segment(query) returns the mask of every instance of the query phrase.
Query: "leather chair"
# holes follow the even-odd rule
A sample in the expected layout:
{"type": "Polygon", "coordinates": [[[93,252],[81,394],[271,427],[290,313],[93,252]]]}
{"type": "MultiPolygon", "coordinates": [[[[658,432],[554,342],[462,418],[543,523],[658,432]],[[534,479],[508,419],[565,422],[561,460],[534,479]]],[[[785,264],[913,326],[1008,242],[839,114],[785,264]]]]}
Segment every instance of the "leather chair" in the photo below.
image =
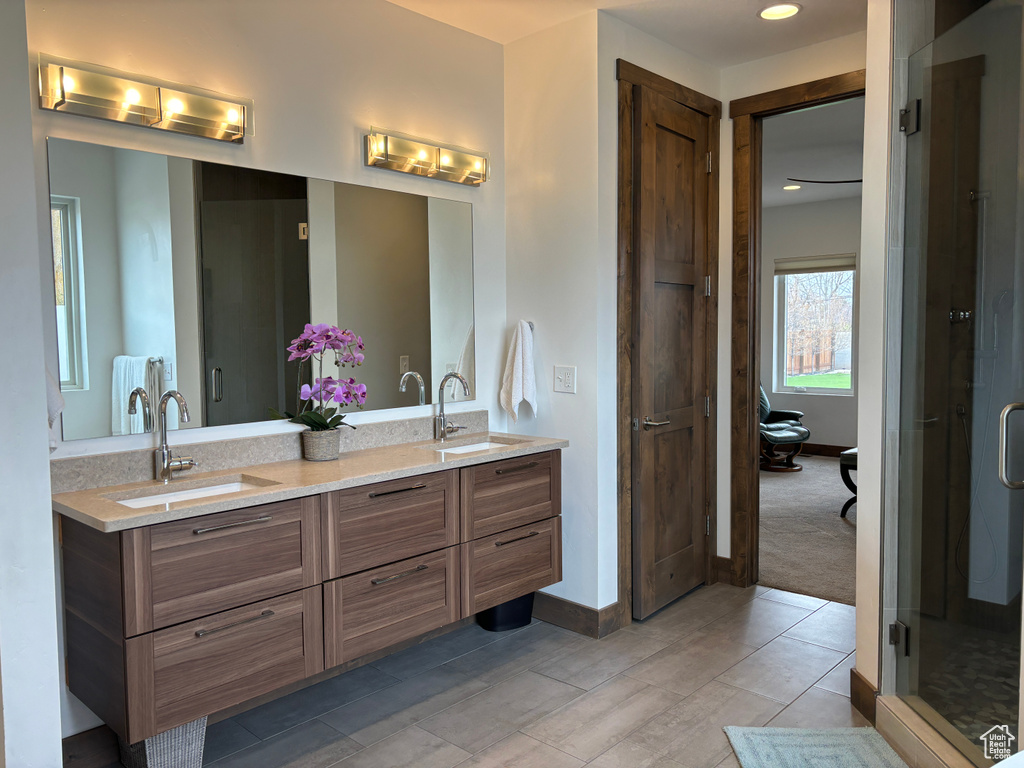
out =
{"type": "Polygon", "coordinates": [[[804,414],[798,411],[780,410],[773,410],[762,386],[760,390],[760,403],[759,407],[761,447],[760,466],[762,470],[778,472],[794,472],[802,470],[802,466],[795,464],[794,459],[802,451],[802,444],[810,438],[810,432],[801,422],[804,414]],[[776,449],[781,446],[789,447],[785,453],[778,453],[776,449]]]}

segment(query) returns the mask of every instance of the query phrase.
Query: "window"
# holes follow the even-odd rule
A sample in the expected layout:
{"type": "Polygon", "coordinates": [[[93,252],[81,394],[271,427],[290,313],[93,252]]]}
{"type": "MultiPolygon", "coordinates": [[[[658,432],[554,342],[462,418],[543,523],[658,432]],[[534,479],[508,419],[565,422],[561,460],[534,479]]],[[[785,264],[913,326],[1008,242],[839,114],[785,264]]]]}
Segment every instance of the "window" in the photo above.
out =
{"type": "Polygon", "coordinates": [[[844,255],[778,260],[775,265],[776,287],[776,391],[853,394],[855,254],[844,255]]]}
{"type": "Polygon", "coordinates": [[[84,303],[82,299],[82,272],[78,234],[78,209],[77,200],[70,198],[59,198],[55,196],[51,200],[51,225],[58,345],[58,356],[61,389],[87,389],[87,369],[84,351],[84,303]]]}

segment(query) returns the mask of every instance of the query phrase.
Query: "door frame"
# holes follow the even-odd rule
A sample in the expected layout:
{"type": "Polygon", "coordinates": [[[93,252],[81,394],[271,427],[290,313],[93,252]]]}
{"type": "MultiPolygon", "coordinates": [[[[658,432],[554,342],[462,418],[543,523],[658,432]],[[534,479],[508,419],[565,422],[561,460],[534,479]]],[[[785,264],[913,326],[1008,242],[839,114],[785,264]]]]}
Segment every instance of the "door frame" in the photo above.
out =
{"type": "Polygon", "coordinates": [[[617,317],[617,355],[618,397],[617,420],[618,512],[618,601],[609,613],[601,612],[599,635],[603,636],[632,622],[632,559],[632,492],[633,474],[631,420],[633,415],[631,386],[632,370],[634,218],[636,214],[634,195],[634,88],[643,86],[703,115],[707,121],[711,169],[706,210],[708,261],[707,267],[711,280],[711,295],[705,303],[705,320],[708,343],[707,370],[711,415],[705,419],[705,501],[712,521],[707,542],[705,564],[708,584],[718,580],[716,495],[717,403],[718,286],[720,125],[722,110],[721,102],[619,58],[616,63],[618,86],[619,141],[618,150],[617,317]]]}
{"type": "Polygon", "coordinates": [[[730,101],[730,115],[733,122],[733,214],[731,352],[731,483],[730,538],[731,584],[749,587],[758,580],[759,471],[759,430],[752,418],[759,406],[760,362],[762,125],[763,118],[865,95],[864,69],[730,101]]]}

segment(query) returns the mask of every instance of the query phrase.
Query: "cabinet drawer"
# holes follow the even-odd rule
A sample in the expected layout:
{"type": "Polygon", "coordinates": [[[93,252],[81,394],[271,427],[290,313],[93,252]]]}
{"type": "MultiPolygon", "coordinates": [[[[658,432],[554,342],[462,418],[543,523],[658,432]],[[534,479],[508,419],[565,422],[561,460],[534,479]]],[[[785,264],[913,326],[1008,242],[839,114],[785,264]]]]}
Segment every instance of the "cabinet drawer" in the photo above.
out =
{"type": "Polygon", "coordinates": [[[326,664],[328,668],[454,622],[460,618],[460,552],[457,546],[324,583],[324,596],[326,664]]]}
{"type": "Polygon", "coordinates": [[[546,520],[466,543],[462,545],[463,590],[463,613],[467,616],[560,581],[562,577],[561,558],[561,517],[546,520]]]}
{"type": "Polygon", "coordinates": [[[322,592],[319,586],[126,640],[126,656],[129,741],[133,743],[208,714],[229,707],[323,671],[322,592]]]}
{"type": "Polygon", "coordinates": [[[458,492],[457,469],[328,493],[323,535],[325,579],[333,579],[406,558],[458,544],[458,492]]]}
{"type": "Polygon", "coordinates": [[[125,594],[125,635],[132,636],[310,586],[321,582],[319,497],[306,497],[131,530],[122,533],[122,564],[125,594]]]}
{"type": "Polygon", "coordinates": [[[561,489],[560,450],[509,459],[466,468],[461,471],[461,490],[463,502],[462,540],[466,542],[560,514],[561,489]]]}

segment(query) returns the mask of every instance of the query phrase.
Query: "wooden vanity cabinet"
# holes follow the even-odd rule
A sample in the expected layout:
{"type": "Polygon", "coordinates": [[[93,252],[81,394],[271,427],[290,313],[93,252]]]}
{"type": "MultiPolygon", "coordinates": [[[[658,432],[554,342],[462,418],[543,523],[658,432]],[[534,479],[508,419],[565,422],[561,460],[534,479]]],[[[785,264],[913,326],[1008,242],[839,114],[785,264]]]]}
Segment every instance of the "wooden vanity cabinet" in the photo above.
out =
{"type": "Polygon", "coordinates": [[[559,515],[561,511],[561,454],[558,450],[549,452],[491,462],[461,469],[462,521],[462,541],[466,542],[559,515]]]}

